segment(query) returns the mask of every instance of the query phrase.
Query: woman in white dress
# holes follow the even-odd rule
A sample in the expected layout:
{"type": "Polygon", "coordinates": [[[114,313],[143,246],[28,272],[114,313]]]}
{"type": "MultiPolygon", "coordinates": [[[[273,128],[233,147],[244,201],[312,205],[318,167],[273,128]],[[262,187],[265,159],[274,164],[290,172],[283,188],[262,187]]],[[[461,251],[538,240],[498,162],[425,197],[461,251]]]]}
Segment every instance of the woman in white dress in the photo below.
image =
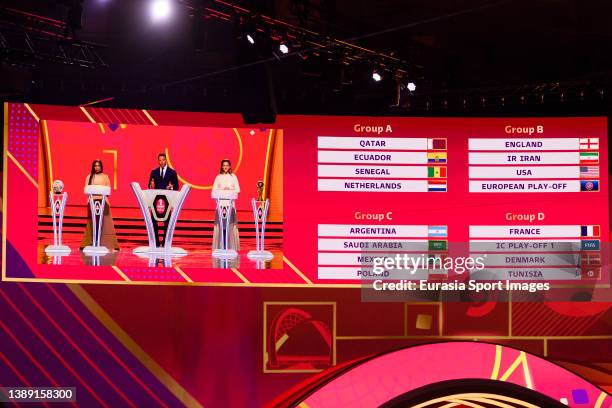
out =
{"type": "MultiPolygon", "coordinates": [[[[221,190],[229,190],[239,194],[240,188],[238,180],[235,174],[232,173],[231,162],[227,159],[222,159],[220,167],[220,173],[216,177],[213,184],[212,195],[221,190]]],[[[228,235],[228,249],[232,249],[238,251],[240,247],[238,230],[237,225],[237,219],[235,205],[234,205],[230,213],[230,219],[228,235]]],[[[213,236],[213,250],[222,248],[222,244],[220,234],[219,219],[217,211],[215,211],[215,218],[213,236]]]]}

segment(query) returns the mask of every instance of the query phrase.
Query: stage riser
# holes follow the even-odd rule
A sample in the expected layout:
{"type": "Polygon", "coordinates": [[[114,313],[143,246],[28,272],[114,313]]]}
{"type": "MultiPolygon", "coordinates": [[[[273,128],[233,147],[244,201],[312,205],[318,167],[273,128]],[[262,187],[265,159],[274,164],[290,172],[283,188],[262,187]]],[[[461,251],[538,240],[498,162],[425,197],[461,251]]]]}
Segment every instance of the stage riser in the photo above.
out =
{"type": "MultiPolygon", "coordinates": [[[[214,221],[210,220],[183,220],[178,222],[175,231],[175,237],[182,237],[205,238],[212,237],[212,233],[214,229],[214,221]]],[[[113,218],[117,235],[120,236],[141,235],[146,236],[146,228],[142,219],[124,218],[113,218]]],[[[63,234],[82,234],[86,227],[87,221],[85,217],[78,217],[73,216],[64,218],[63,229],[63,234]]],[[[282,239],[283,233],[283,223],[266,223],[266,239],[282,239]]],[[[53,234],[53,225],[50,216],[39,216],[38,231],[39,234],[53,234]]],[[[254,239],[256,228],[254,222],[238,222],[238,227],[242,237],[246,233],[245,237],[253,236],[254,239]]]]}
{"type": "MultiPolygon", "coordinates": [[[[177,227],[175,230],[175,236],[177,232],[181,232],[185,235],[191,232],[197,233],[206,232],[212,233],[214,227],[197,228],[177,227]]],[[[127,226],[115,225],[115,229],[118,231],[133,231],[133,233],[142,233],[146,234],[146,228],[143,226],[127,226]]],[[[85,224],[80,225],[64,225],[62,229],[63,233],[76,233],[84,231],[86,226],[85,224]]],[[[266,237],[278,236],[282,236],[284,230],[272,229],[268,230],[266,227],[266,237]]],[[[38,233],[53,233],[52,225],[39,225],[38,233]]],[[[255,233],[255,228],[239,228],[240,233],[241,232],[255,233]]]]}
{"type": "MultiPolygon", "coordinates": [[[[214,227],[214,221],[178,221],[175,231],[212,231],[214,227]]],[[[114,223],[116,230],[126,229],[147,231],[143,220],[133,220],[135,219],[123,220],[113,218],[114,223]]],[[[85,229],[87,221],[85,218],[81,218],[77,221],[64,218],[63,231],[69,231],[77,229],[85,229]]],[[[266,234],[283,234],[283,223],[266,223],[266,234]]],[[[252,222],[238,222],[238,227],[240,231],[250,231],[255,232],[257,226],[252,222]]],[[[39,220],[38,224],[39,232],[45,231],[48,229],[52,232],[53,225],[50,218],[47,220],[39,220]]]]}
{"type": "MultiPolygon", "coordinates": [[[[214,219],[179,219],[177,224],[214,224],[214,219]]],[[[116,223],[143,223],[143,218],[121,217],[117,217],[113,216],[113,221],[116,223]]],[[[64,216],[64,222],[86,222],[87,217],[83,216],[64,216]]],[[[39,215],[39,222],[52,222],[52,215],[39,215]]],[[[282,226],[284,222],[270,221],[266,221],[267,225],[282,226]]],[[[238,221],[239,225],[255,224],[251,216],[249,221],[238,221]]]]}

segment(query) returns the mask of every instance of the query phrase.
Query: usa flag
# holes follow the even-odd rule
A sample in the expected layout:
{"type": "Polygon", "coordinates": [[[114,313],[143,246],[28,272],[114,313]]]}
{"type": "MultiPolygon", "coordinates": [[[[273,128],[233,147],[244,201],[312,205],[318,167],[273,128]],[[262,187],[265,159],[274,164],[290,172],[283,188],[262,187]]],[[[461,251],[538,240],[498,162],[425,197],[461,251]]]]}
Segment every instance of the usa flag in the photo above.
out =
{"type": "Polygon", "coordinates": [[[580,166],[580,177],[583,178],[599,178],[599,166],[580,166]]]}

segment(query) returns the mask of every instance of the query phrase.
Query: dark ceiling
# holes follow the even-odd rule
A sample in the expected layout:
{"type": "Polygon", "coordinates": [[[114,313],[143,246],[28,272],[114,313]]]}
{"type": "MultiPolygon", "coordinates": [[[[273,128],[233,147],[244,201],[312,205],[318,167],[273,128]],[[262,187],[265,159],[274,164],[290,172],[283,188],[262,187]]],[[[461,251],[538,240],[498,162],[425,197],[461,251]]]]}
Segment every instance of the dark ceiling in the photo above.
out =
{"type": "Polygon", "coordinates": [[[415,0],[393,1],[338,0],[230,1],[174,0],[174,15],[163,24],[151,24],[148,13],[151,0],[83,0],[82,29],[76,31],[76,41],[62,38],[69,3],[79,4],[78,0],[37,1],[31,0],[0,0],[4,44],[1,89],[6,98],[48,103],[81,104],[111,97],[100,105],[142,106],[154,108],[223,111],[240,111],[237,101],[247,88],[253,88],[256,103],[267,103],[261,96],[271,84],[280,113],[356,113],[419,112],[427,110],[437,113],[492,109],[497,112],[507,106],[546,104],[553,111],[563,108],[607,109],[612,67],[612,3],[608,0],[457,0],[451,1],[415,0]],[[284,23],[292,24],[293,30],[307,29],[317,39],[346,41],[400,61],[392,64],[385,60],[384,80],[375,84],[370,76],[377,57],[361,53],[356,60],[344,65],[344,51],[330,51],[323,41],[318,48],[302,40],[300,52],[276,58],[266,50],[244,57],[245,47],[235,39],[241,32],[237,21],[239,15],[264,16],[279,20],[272,27],[284,36],[284,23]],[[92,51],[91,66],[71,65],[48,56],[56,51],[58,42],[66,54],[92,51]],[[412,81],[418,86],[413,94],[401,89],[398,108],[396,80],[392,77],[397,68],[404,72],[400,84],[412,81]],[[36,53],[20,53],[18,48],[28,45],[20,36],[26,26],[36,53]],[[201,7],[207,10],[202,16],[193,11],[201,7]],[[35,55],[48,48],[48,54],[35,55]]]}

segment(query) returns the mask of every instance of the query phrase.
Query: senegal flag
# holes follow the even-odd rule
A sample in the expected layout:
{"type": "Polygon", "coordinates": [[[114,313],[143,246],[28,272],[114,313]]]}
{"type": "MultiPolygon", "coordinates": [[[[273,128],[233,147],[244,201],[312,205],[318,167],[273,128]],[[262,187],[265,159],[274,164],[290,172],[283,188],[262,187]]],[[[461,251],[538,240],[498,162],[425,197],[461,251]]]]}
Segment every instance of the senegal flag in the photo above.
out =
{"type": "Polygon", "coordinates": [[[446,166],[442,167],[434,166],[432,167],[428,167],[428,178],[445,178],[447,177],[446,166]]]}

